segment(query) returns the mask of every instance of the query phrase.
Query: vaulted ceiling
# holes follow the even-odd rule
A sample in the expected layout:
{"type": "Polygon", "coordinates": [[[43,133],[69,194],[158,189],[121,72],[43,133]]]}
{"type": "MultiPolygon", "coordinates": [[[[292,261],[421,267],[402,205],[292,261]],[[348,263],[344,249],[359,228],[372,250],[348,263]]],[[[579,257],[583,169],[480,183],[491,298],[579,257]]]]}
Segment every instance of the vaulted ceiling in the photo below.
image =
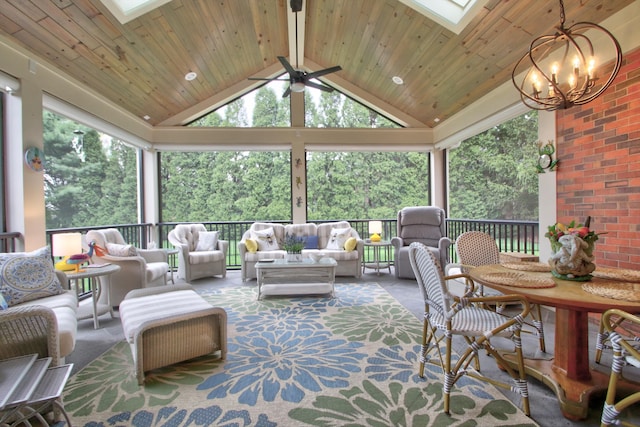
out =
{"type": "MultiPolygon", "coordinates": [[[[0,34],[90,88],[136,117],[148,116],[151,125],[180,125],[261,84],[249,77],[272,77],[285,72],[277,57],[284,56],[301,69],[313,71],[340,64],[343,70],[321,77],[322,81],[382,111],[409,127],[434,127],[510,79],[513,67],[535,36],[552,33],[559,22],[559,4],[553,0],[486,0],[459,35],[444,27],[398,0],[306,0],[297,20],[299,47],[295,46],[296,14],[292,13],[288,0],[171,0],[123,25],[100,0],[0,0],[0,34]],[[189,72],[198,73],[195,80],[187,81],[184,77],[189,72]],[[405,82],[399,85],[391,81],[393,76],[400,76],[405,82]]],[[[565,0],[566,26],[581,21],[600,22],[635,0],[565,0]]]]}

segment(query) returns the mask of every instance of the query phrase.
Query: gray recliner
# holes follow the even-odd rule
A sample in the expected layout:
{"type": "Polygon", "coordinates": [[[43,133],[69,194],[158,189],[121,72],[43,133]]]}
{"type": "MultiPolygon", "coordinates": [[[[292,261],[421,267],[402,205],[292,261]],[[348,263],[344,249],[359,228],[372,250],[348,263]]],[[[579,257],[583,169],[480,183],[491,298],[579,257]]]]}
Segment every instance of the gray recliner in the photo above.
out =
{"type": "Polygon", "coordinates": [[[452,242],[446,235],[445,211],[437,206],[417,206],[415,207],[405,207],[397,213],[397,235],[390,240],[395,249],[394,256],[395,275],[397,278],[416,279],[411,265],[409,257],[409,245],[414,242],[420,242],[427,246],[434,254],[443,270],[448,262],[448,253],[452,242]]]}

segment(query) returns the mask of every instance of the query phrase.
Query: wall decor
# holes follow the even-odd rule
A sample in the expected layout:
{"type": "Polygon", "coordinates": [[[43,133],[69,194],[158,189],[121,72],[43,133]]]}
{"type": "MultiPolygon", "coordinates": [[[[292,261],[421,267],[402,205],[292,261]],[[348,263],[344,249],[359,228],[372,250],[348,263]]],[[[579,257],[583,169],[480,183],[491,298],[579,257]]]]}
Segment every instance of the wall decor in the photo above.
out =
{"type": "Polygon", "coordinates": [[[28,167],[34,171],[39,172],[43,171],[44,167],[44,155],[41,149],[34,147],[29,147],[25,152],[25,162],[28,167]]]}
{"type": "Polygon", "coordinates": [[[539,155],[536,166],[538,173],[543,173],[547,170],[552,171],[557,167],[559,160],[554,160],[553,155],[555,152],[555,148],[553,144],[553,140],[549,140],[546,145],[540,141],[537,142],[539,155]]]}

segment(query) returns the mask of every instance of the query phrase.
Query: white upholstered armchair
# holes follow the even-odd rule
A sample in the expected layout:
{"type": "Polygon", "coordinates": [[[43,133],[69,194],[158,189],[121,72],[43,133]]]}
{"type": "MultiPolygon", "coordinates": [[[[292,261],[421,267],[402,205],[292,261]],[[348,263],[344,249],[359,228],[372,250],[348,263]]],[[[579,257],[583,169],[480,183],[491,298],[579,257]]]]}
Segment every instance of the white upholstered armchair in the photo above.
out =
{"type": "Polygon", "coordinates": [[[183,279],[188,283],[196,279],[207,277],[220,276],[224,278],[226,275],[226,259],[228,251],[229,242],[218,238],[218,231],[207,231],[203,224],[178,224],[174,229],[169,232],[168,237],[169,242],[178,250],[178,277],[183,279]]]}
{"type": "Polygon", "coordinates": [[[437,206],[419,206],[415,207],[405,207],[397,213],[397,235],[390,240],[394,248],[394,258],[395,274],[397,278],[415,279],[409,258],[409,247],[411,243],[416,242],[423,243],[433,252],[441,267],[444,271],[449,258],[448,253],[452,241],[446,236],[445,211],[437,206]]]}
{"type": "Polygon", "coordinates": [[[117,229],[114,228],[91,230],[86,233],[86,242],[96,241],[96,245],[106,250],[104,256],[98,256],[95,252],[91,262],[98,264],[109,263],[120,266],[121,270],[111,275],[109,287],[107,285],[108,277],[100,277],[101,283],[110,290],[110,301],[113,306],[118,306],[128,292],[134,289],[166,285],[169,266],[167,252],[162,249],[139,249],[128,244],[117,229]]]}

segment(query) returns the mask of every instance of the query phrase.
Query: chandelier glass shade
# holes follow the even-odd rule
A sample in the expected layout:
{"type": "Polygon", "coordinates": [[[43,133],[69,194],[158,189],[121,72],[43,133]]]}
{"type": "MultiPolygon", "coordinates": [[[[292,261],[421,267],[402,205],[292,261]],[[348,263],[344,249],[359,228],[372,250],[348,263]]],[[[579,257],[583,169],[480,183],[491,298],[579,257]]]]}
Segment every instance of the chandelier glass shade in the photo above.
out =
{"type": "Polygon", "coordinates": [[[619,43],[609,31],[597,24],[588,22],[579,22],[568,28],[564,27],[565,19],[563,2],[560,0],[561,22],[555,34],[540,36],[532,41],[528,51],[517,63],[512,73],[512,82],[518,90],[523,103],[533,109],[551,111],[589,103],[603,93],[614,80],[621,66],[622,56],[619,43]],[[613,53],[614,61],[611,69],[599,67],[598,58],[611,57],[602,52],[613,53]]]}

